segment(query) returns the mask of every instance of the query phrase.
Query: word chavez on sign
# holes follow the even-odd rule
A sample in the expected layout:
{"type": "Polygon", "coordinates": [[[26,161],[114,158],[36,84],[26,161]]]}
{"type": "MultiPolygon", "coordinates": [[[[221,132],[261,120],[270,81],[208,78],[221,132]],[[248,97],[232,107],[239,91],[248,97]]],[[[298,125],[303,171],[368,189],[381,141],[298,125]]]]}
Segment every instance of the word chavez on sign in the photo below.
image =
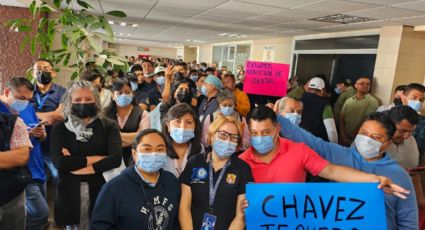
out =
{"type": "Polygon", "coordinates": [[[335,230],[386,229],[384,198],[383,192],[377,188],[377,183],[289,183],[287,184],[251,184],[247,185],[247,191],[246,195],[249,202],[249,207],[246,212],[247,229],[261,229],[272,230],[276,229],[313,230],[335,230]]]}

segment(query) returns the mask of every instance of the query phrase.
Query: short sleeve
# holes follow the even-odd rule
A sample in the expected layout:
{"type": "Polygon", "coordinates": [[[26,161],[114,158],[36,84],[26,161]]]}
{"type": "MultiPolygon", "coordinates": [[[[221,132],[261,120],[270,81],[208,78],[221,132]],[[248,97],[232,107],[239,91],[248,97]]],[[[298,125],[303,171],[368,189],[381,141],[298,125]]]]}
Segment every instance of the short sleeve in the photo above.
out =
{"type": "Polygon", "coordinates": [[[245,194],[246,192],[246,186],[248,183],[252,183],[254,180],[250,166],[242,160],[240,160],[242,164],[241,167],[241,177],[238,190],[238,195],[245,194]]]}
{"type": "Polygon", "coordinates": [[[331,118],[333,118],[333,114],[332,109],[330,105],[326,105],[324,108],[322,115],[323,116],[323,120],[331,118]]]}
{"type": "Polygon", "coordinates": [[[193,157],[191,158],[190,158],[186,165],[185,169],[184,169],[179,178],[180,183],[190,186],[191,184],[190,185],[192,174],[192,173],[194,166],[194,159],[197,157],[193,157]]]}
{"type": "Polygon", "coordinates": [[[303,146],[302,152],[303,156],[303,161],[304,169],[311,173],[313,176],[317,176],[329,163],[328,161],[324,159],[318,154],[313,150],[307,146],[303,146]]]}
{"type": "Polygon", "coordinates": [[[28,147],[33,148],[27,129],[27,127],[21,118],[18,117],[15,123],[10,142],[10,149],[15,149],[23,147],[28,147]]]}

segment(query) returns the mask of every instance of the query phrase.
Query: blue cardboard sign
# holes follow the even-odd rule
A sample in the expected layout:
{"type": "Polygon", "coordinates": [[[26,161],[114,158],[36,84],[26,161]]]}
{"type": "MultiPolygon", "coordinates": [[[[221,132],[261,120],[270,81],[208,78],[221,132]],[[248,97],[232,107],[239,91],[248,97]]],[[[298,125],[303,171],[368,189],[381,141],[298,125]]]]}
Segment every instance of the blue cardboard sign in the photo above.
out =
{"type": "Polygon", "coordinates": [[[246,188],[246,198],[249,202],[249,206],[246,210],[246,225],[248,230],[349,230],[364,230],[362,229],[387,230],[386,223],[384,196],[383,191],[377,188],[378,183],[285,183],[281,184],[248,184],[246,188]]]}

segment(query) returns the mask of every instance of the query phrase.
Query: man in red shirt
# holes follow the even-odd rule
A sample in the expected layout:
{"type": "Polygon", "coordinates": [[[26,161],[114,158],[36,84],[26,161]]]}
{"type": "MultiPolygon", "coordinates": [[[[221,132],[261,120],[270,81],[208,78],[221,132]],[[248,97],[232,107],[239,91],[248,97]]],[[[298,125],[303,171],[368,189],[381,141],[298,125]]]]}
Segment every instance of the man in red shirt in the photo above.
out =
{"type": "MultiPolygon", "coordinates": [[[[305,182],[307,171],[315,176],[319,176],[333,181],[346,182],[359,182],[386,181],[386,178],[372,174],[365,173],[352,168],[332,164],[325,160],[310,148],[303,143],[296,143],[287,139],[279,137],[280,127],[277,123],[276,115],[272,109],[264,106],[260,106],[253,109],[247,116],[247,121],[250,130],[252,146],[239,157],[250,165],[256,183],[295,182],[305,182]]],[[[393,185],[390,179],[387,185],[393,185]]]]}

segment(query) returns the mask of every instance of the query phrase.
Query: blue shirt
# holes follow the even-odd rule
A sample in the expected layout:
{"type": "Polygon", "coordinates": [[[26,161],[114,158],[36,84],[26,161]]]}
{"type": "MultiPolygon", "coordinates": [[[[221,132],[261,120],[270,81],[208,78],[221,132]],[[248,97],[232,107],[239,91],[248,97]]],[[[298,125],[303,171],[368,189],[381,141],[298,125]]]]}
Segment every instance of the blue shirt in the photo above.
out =
{"type": "Polygon", "coordinates": [[[36,111],[37,112],[50,112],[54,111],[58,108],[59,104],[63,102],[64,96],[66,93],[66,89],[63,87],[53,83],[50,88],[49,91],[44,94],[42,94],[39,90],[37,84],[35,87],[33,97],[31,103],[36,111]]]}
{"type": "MultiPolygon", "coordinates": [[[[44,164],[42,148],[39,139],[35,137],[30,137],[31,142],[33,146],[33,148],[30,153],[30,158],[27,165],[31,172],[33,180],[38,180],[44,182],[46,179],[44,164]]],[[[18,115],[24,122],[28,127],[34,126],[39,123],[36,113],[33,107],[29,105],[25,110],[21,111],[18,115]]],[[[8,113],[10,114],[12,113],[4,104],[0,102],[0,112],[8,113]]]]}
{"type": "Polygon", "coordinates": [[[405,200],[397,197],[391,194],[384,193],[385,199],[386,215],[387,229],[396,230],[418,229],[418,210],[416,200],[415,191],[410,177],[407,172],[386,154],[383,158],[376,161],[370,162],[366,161],[358,152],[355,146],[351,147],[344,147],[334,143],[330,143],[323,140],[298,127],[282,116],[278,116],[278,121],[282,127],[281,134],[287,138],[297,142],[302,142],[306,144],[331,163],[351,167],[364,172],[385,176],[391,179],[394,183],[399,185],[410,191],[410,193],[405,200]]]}

